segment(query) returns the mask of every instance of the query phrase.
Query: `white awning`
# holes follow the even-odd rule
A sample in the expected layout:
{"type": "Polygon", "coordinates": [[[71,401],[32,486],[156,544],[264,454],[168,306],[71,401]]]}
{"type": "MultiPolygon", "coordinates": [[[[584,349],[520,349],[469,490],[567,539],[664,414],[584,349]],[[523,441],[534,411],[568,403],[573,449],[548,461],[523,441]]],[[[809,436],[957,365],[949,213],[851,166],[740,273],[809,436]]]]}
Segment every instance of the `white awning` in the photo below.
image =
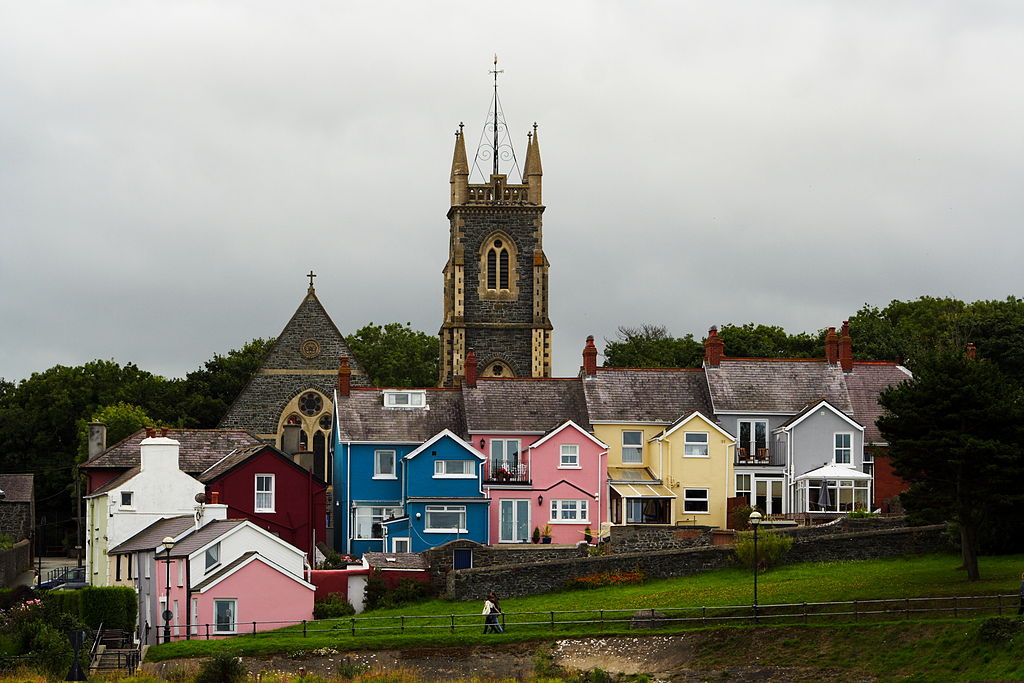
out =
{"type": "Polygon", "coordinates": [[[647,484],[639,482],[635,483],[619,483],[610,483],[611,488],[623,498],[674,498],[675,496],[669,488],[661,484],[647,484]]]}
{"type": "Polygon", "coordinates": [[[826,465],[796,477],[794,481],[800,481],[812,479],[841,480],[871,480],[873,476],[855,469],[838,465],[826,465]]]}

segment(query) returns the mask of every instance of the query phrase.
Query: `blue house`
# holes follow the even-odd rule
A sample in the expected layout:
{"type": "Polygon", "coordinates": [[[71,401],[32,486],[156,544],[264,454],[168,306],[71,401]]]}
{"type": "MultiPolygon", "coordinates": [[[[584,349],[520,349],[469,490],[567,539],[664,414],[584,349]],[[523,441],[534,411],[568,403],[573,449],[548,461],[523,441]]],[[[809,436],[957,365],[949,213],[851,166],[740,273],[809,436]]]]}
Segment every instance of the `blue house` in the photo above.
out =
{"type": "Polygon", "coordinates": [[[448,429],[445,429],[403,457],[402,468],[404,515],[383,523],[393,551],[420,552],[453,540],[467,539],[488,544],[488,513],[490,500],[485,497],[482,486],[483,463],[486,457],[448,429]]]}
{"type": "MultiPolygon", "coordinates": [[[[331,443],[334,476],[330,517],[334,527],[334,550],[359,556],[367,552],[405,552],[411,549],[411,534],[393,532],[389,539],[385,521],[407,517],[407,457],[444,430],[451,430],[452,436],[465,430],[460,392],[456,389],[388,389],[353,387],[341,383],[334,397],[335,412],[331,443]]],[[[435,495],[430,487],[418,491],[417,497],[435,495]]],[[[447,491],[449,487],[441,486],[437,491],[447,491]]],[[[418,509],[422,517],[426,510],[418,509]]]]}

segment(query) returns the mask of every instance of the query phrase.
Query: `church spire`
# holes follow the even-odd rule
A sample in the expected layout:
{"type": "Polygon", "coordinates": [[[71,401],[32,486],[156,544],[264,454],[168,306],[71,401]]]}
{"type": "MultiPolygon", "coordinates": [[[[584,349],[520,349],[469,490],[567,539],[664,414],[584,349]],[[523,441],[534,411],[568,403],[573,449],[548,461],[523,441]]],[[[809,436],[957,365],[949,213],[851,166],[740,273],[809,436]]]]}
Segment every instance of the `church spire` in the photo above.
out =
{"type": "Polygon", "coordinates": [[[537,132],[537,124],[533,123],[533,133],[527,134],[529,139],[524,167],[524,176],[523,181],[528,187],[528,200],[534,204],[542,204],[541,182],[543,173],[539,145],[539,136],[537,132]]]}
{"type": "Polygon", "coordinates": [[[456,139],[450,178],[451,190],[451,205],[463,204],[467,200],[469,171],[463,131],[463,125],[460,121],[459,130],[455,132],[456,139]]]}

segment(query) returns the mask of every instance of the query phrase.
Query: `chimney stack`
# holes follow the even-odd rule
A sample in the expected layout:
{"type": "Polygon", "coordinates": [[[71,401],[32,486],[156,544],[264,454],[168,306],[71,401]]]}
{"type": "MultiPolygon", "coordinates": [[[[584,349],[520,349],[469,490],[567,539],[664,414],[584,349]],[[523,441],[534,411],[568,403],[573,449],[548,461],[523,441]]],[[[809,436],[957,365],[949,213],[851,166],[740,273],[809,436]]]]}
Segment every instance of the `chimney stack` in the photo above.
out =
{"type": "Polygon", "coordinates": [[[478,363],[474,348],[469,348],[466,355],[464,365],[464,383],[466,387],[473,388],[477,386],[478,363]]]}
{"type": "Polygon", "coordinates": [[[829,327],[825,339],[825,343],[826,357],[829,365],[834,366],[839,364],[839,337],[836,331],[835,327],[829,327]]]}
{"type": "Polygon", "coordinates": [[[718,335],[718,331],[716,326],[712,326],[709,330],[708,336],[705,343],[705,362],[707,366],[715,368],[719,367],[721,359],[724,357],[724,342],[718,335]]]}
{"type": "Polygon", "coordinates": [[[351,370],[349,364],[348,356],[341,356],[338,374],[337,389],[339,396],[349,396],[351,387],[351,370]]]}
{"type": "Polygon", "coordinates": [[[293,455],[300,450],[300,439],[301,425],[291,420],[283,426],[281,450],[288,455],[293,455]]]}
{"type": "Polygon", "coordinates": [[[849,321],[844,321],[842,325],[841,334],[839,341],[839,362],[844,373],[849,373],[853,371],[852,344],[852,337],[850,336],[849,321]]]}
{"type": "Polygon", "coordinates": [[[598,353],[595,345],[593,336],[589,335],[586,339],[585,347],[583,351],[583,368],[585,376],[595,376],[597,368],[597,357],[598,353]]]}
{"type": "Polygon", "coordinates": [[[91,459],[106,450],[106,425],[101,422],[90,422],[88,428],[88,458],[91,459]]]}
{"type": "Polygon", "coordinates": [[[972,342],[967,342],[966,353],[968,359],[973,360],[976,358],[976,345],[972,342]]]}

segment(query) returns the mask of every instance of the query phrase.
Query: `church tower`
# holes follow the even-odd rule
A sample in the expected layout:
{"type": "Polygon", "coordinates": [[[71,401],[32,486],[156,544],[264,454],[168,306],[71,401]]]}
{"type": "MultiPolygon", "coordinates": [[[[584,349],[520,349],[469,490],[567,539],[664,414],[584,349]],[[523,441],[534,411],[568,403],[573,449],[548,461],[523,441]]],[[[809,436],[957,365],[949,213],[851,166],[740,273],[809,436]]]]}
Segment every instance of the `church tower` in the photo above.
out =
{"type": "Polygon", "coordinates": [[[542,245],[542,169],[537,125],[529,136],[521,184],[510,184],[507,175],[499,172],[499,159],[515,161],[497,96],[496,71],[493,111],[474,160],[475,169],[483,161],[491,175],[482,184],[470,184],[470,170],[461,123],[456,138],[450,179],[451,191],[449,258],[443,272],[444,319],[440,329],[440,386],[457,386],[463,381],[467,351],[474,349],[479,377],[551,377],[551,325],[548,315],[548,263],[542,245]]]}

